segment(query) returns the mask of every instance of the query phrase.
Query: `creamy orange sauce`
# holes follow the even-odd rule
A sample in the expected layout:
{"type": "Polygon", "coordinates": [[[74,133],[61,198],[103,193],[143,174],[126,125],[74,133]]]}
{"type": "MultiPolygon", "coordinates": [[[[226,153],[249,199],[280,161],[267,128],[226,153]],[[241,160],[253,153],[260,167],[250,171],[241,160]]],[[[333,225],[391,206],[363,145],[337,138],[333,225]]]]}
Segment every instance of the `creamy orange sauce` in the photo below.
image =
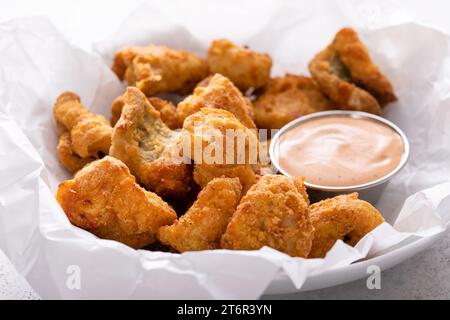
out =
{"type": "Polygon", "coordinates": [[[307,182],[321,186],[338,187],[353,186],[363,184],[382,178],[394,170],[400,163],[404,150],[402,139],[393,129],[381,123],[369,119],[334,116],[312,119],[290,129],[280,137],[279,146],[279,165],[285,172],[294,177],[305,176],[307,182]]]}

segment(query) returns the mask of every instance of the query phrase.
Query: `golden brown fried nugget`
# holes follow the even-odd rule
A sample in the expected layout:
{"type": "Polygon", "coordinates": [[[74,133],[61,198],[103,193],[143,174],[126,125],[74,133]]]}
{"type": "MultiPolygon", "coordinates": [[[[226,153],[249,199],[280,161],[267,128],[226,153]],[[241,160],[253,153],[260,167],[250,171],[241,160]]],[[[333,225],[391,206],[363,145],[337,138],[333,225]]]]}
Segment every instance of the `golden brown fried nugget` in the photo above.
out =
{"type": "Polygon", "coordinates": [[[293,181],[297,189],[297,190],[302,196],[309,206],[310,202],[309,195],[308,195],[306,187],[304,184],[304,183],[306,179],[305,177],[299,177],[294,180],[293,181]]]}
{"type": "Polygon", "coordinates": [[[159,111],[161,119],[169,128],[175,130],[173,129],[181,128],[182,124],[179,122],[177,117],[176,116],[176,107],[172,102],[156,97],[150,97],[148,99],[151,105],[155,107],[155,109],[159,111]]]}
{"type": "Polygon", "coordinates": [[[273,174],[277,172],[276,168],[272,168],[272,166],[270,158],[270,147],[271,139],[268,139],[264,140],[260,140],[259,147],[259,159],[258,164],[253,166],[253,168],[256,174],[260,176],[265,175],[273,174]]]}
{"type": "Polygon", "coordinates": [[[184,195],[190,190],[192,174],[190,166],[184,163],[181,158],[174,157],[169,151],[175,147],[179,139],[179,134],[169,129],[160,118],[160,114],[149,102],[143,93],[137,88],[129,87],[123,97],[124,104],[120,119],[114,127],[110,155],[119,159],[125,163],[140,182],[147,188],[163,196],[175,197],[184,195]]]}
{"type": "Polygon", "coordinates": [[[268,246],[295,257],[307,257],[310,251],[313,237],[313,227],[310,221],[308,205],[298,188],[299,183],[295,184],[293,180],[287,177],[279,175],[265,175],[247,193],[241,200],[221,240],[222,248],[238,250],[258,250],[264,246],[268,246]]]}
{"type": "Polygon", "coordinates": [[[71,172],[75,173],[86,165],[86,164],[95,160],[96,159],[92,157],[86,158],[82,158],[73,152],[71,144],[70,133],[65,131],[61,136],[59,142],[57,146],[57,152],[59,161],[71,172]]]}
{"type": "Polygon", "coordinates": [[[180,123],[183,123],[187,117],[199,111],[203,108],[210,108],[223,109],[228,111],[235,115],[243,124],[249,128],[256,128],[256,127],[253,121],[253,107],[251,104],[250,100],[243,96],[241,92],[237,89],[229,79],[219,74],[215,74],[212,78],[206,79],[199,84],[191,95],[178,104],[176,112],[177,117],[180,123]]]}
{"type": "Polygon", "coordinates": [[[318,84],[321,89],[339,108],[353,110],[364,111],[376,114],[381,114],[381,109],[380,104],[383,105],[396,100],[391,83],[379,70],[377,66],[371,60],[367,49],[360,41],[355,31],[346,27],[337,33],[333,42],[324,50],[317,55],[309,64],[309,69],[313,78],[318,84]]]}
{"type": "Polygon", "coordinates": [[[242,186],[242,191],[244,195],[258,180],[258,176],[255,172],[254,167],[249,165],[228,165],[206,164],[202,164],[200,165],[195,165],[193,175],[194,180],[200,187],[204,188],[209,182],[218,177],[238,177],[242,186]]]}
{"type": "Polygon", "coordinates": [[[358,199],[358,194],[355,193],[347,195],[342,195],[315,203],[311,205],[310,210],[311,221],[315,229],[313,243],[309,257],[312,258],[324,258],[326,254],[332,247],[338,239],[342,240],[352,246],[356,245],[365,235],[385,221],[382,216],[370,203],[358,199]]]}
{"type": "Polygon", "coordinates": [[[201,156],[209,154],[204,150],[198,156],[194,149],[197,145],[203,148],[212,145],[211,142],[216,142],[221,148],[222,153],[217,155],[223,161],[222,164],[237,164],[238,153],[243,156],[243,161],[247,164],[253,160],[257,160],[257,153],[259,146],[259,141],[256,135],[256,130],[249,129],[230,112],[222,109],[204,108],[185,119],[182,130],[182,134],[187,137],[192,146],[192,155],[187,155],[197,163],[206,163],[201,156]],[[229,148],[235,153],[226,154],[227,150],[227,143],[229,143],[229,148]],[[231,163],[225,161],[231,159],[231,163]]]}
{"type": "Polygon", "coordinates": [[[209,84],[214,75],[210,75],[208,76],[199,82],[197,83],[196,87],[207,87],[209,84]]]}
{"type": "Polygon", "coordinates": [[[54,117],[58,124],[70,132],[72,150],[82,158],[86,158],[93,157],[97,158],[103,154],[108,154],[111,143],[112,128],[109,122],[103,116],[93,114],[85,107],[81,104],[79,96],[71,92],[65,92],[59,96],[53,109],[54,117]]]}
{"type": "MultiPolygon", "coordinates": [[[[163,122],[171,129],[176,129],[182,127],[178,120],[175,114],[176,110],[175,105],[169,101],[156,97],[151,97],[147,99],[155,109],[160,112],[160,117],[163,122]]],[[[120,96],[114,100],[111,109],[112,114],[112,118],[111,123],[114,127],[120,117],[124,104],[123,98],[124,97],[120,96]]]]}
{"type": "Polygon", "coordinates": [[[134,47],[122,49],[116,54],[112,68],[121,80],[125,80],[131,85],[136,86],[148,96],[152,96],[161,93],[171,92],[185,94],[192,90],[196,83],[206,77],[209,73],[207,63],[196,55],[185,51],[174,50],[164,46],[149,45],[142,47],[134,47]]]}
{"type": "Polygon", "coordinates": [[[115,125],[118,121],[121,115],[122,111],[124,105],[123,96],[121,95],[114,100],[111,107],[111,124],[114,128],[115,125]]]}
{"type": "Polygon", "coordinates": [[[313,80],[307,77],[288,74],[283,77],[277,77],[271,80],[261,96],[260,95],[254,103],[255,122],[258,128],[271,129],[278,129],[297,118],[310,113],[327,110],[331,109],[332,104],[322,93],[313,80]]]}
{"type": "Polygon", "coordinates": [[[205,250],[220,249],[220,239],[226,228],[233,214],[240,199],[242,188],[238,178],[216,178],[208,183],[200,192],[195,202],[187,212],[171,226],[167,226],[159,228],[158,237],[163,244],[169,245],[179,252],[205,250]]]}
{"type": "Polygon", "coordinates": [[[193,160],[195,164],[194,173],[194,181],[198,184],[203,187],[215,177],[239,177],[245,193],[250,186],[256,182],[257,178],[252,166],[258,162],[259,142],[255,132],[245,126],[232,114],[225,110],[209,108],[204,108],[188,117],[184,122],[182,133],[183,135],[183,143],[188,147],[183,147],[184,156],[193,160]],[[190,151],[190,154],[186,154],[185,151],[190,151]]]}
{"type": "Polygon", "coordinates": [[[126,166],[120,160],[107,156],[102,159],[91,163],[78,172],[75,177],[60,184],[57,195],[57,199],[72,224],[89,231],[102,238],[116,240],[135,248],[141,248],[156,241],[156,235],[159,228],[165,225],[172,224],[176,219],[176,212],[156,194],[146,191],[138,185],[126,166]]]}
{"type": "Polygon", "coordinates": [[[272,63],[272,59],[268,54],[255,52],[243,47],[238,46],[230,41],[225,39],[212,41],[208,51],[208,56],[207,60],[211,73],[219,73],[230,79],[238,88],[244,91],[250,88],[259,88],[265,86],[268,82],[270,78],[270,74],[272,63]]]}
{"type": "Polygon", "coordinates": [[[179,198],[186,196],[191,191],[192,181],[192,169],[191,165],[183,163],[182,160],[163,154],[162,156],[146,165],[145,167],[143,184],[151,190],[162,196],[168,197],[179,198]]]}
{"type": "Polygon", "coordinates": [[[353,84],[351,79],[347,75],[348,72],[337,56],[332,46],[330,46],[320,53],[313,59],[309,65],[309,69],[313,78],[317,83],[322,91],[334,102],[337,108],[348,110],[352,110],[369,112],[375,114],[381,114],[381,107],[375,98],[369,93],[353,84]]]}
{"type": "Polygon", "coordinates": [[[350,28],[344,28],[337,33],[333,42],[334,47],[342,62],[348,69],[353,80],[357,85],[363,88],[374,96],[380,104],[382,106],[397,100],[397,99],[393,91],[393,87],[389,80],[386,76],[382,74],[377,65],[374,64],[369,55],[368,50],[364,44],[360,40],[356,32],[350,28]]]}

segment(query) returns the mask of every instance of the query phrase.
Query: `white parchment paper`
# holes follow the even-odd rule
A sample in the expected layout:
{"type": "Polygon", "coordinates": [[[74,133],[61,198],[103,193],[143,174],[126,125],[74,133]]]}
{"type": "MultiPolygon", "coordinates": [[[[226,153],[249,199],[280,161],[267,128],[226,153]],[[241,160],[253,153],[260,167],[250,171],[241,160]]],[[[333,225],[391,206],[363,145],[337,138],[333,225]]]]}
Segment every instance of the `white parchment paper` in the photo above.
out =
{"type": "Polygon", "coordinates": [[[245,2],[222,2],[183,14],[183,4],[177,2],[177,7],[143,6],[127,19],[116,32],[87,52],[73,46],[44,18],[33,17],[14,20],[0,24],[0,247],[42,298],[258,298],[279,273],[286,273],[296,288],[300,288],[309,275],[348,265],[359,259],[376,256],[407,239],[433,236],[446,231],[450,215],[450,63],[449,36],[438,31],[409,22],[407,14],[396,8],[387,7],[386,1],[317,1],[298,4],[290,1],[278,4],[268,1],[258,1],[258,8],[247,7],[245,2]],[[325,259],[308,260],[290,257],[270,248],[247,252],[221,250],[176,254],[135,250],[114,241],[103,240],[70,224],[54,197],[58,183],[69,177],[59,164],[55,152],[57,137],[51,111],[56,97],[64,90],[74,90],[93,111],[109,116],[111,101],[125,89],[108,67],[115,50],[126,45],[155,43],[197,52],[203,55],[210,41],[215,38],[227,37],[234,41],[271,54],[274,60],[273,76],[285,73],[307,73],[307,63],[315,53],[325,47],[337,30],[345,24],[357,28],[375,60],[393,82],[399,101],[385,108],[385,115],[403,129],[410,139],[412,152],[410,162],[392,181],[376,205],[388,221],[369,234],[353,249],[339,240],[325,259]],[[71,275],[80,274],[80,289],[74,288],[71,275]]]}

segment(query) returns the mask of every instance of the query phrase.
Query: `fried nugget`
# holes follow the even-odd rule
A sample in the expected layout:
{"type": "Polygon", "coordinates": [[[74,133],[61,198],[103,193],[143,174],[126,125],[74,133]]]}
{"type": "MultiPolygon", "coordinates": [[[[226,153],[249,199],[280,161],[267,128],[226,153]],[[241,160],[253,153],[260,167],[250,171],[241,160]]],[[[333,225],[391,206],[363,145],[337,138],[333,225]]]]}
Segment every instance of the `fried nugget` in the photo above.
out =
{"type": "Polygon", "coordinates": [[[233,214],[240,199],[242,188],[238,178],[216,178],[209,182],[200,192],[195,202],[187,212],[171,226],[160,227],[158,234],[158,239],[164,244],[169,245],[179,252],[205,250],[220,249],[220,239],[226,228],[233,214]]]}
{"type": "Polygon", "coordinates": [[[191,95],[178,104],[176,112],[177,117],[180,123],[183,123],[187,117],[199,111],[203,108],[214,108],[227,110],[236,116],[243,124],[249,128],[256,128],[256,127],[253,121],[253,107],[249,99],[243,96],[241,92],[237,89],[229,79],[219,74],[215,74],[212,78],[207,78],[199,84],[191,95]]]}
{"type": "Polygon", "coordinates": [[[354,246],[368,233],[385,221],[377,209],[367,202],[358,199],[358,193],[353,193],[348,195],[342,195],[315,203],[310,206],[310,213],[311,221],[315,229],[314,234],[314,238],[309,258],[323,258],[332,247],[338,239],[342,240],[352,246],[354,246]]]}
{"type": "Polygon", "coordinates": [[[176,150],[176,146],[179,140],[179,133],[169,129],[160,118],[160,114],[149,102],[143,93],[137,88],[129,87],[123,97],[124,104],[119,121],[114,127],[110,155],[119,159],[127,165],[140,183],[150,190],[156,192],[162,196],[175,197],[185,195],[190,189],[192,176],[191,167],[183,162],[181,158],[171,153],[171,149],[176,150]]]}
{"type": "Polygon", "coordinates": [[[181,127],[181,124],[176,116],[176,107],[172,102],[156,97],[150,97],[148,99],[151,105],[155,107],[155,109],[159,111],[160,113],[161,120],[172,130],[177,129],[181,127]]]}
{"type": "Polygon", "coordinates": [[[254,107],[255,121],[258,128],[271,129],[278,129],[297,118],[310,113],[332,109],[332,103],[324,96],[312,79],[302,76],[288,74],[283,77],[277,77],[271,80],[263,92],[254,102],[254,107]]]}
{"type": "Polygon", "coordinates": [[[332,43],[328,47],[313,58],[309,65],[309,69],[313,78],[318,84],[320,88],[339,108],[353,110],[370,112],[376,114],[381,114],[381,106],[396,100],[391,83],[380,71],[378,67],[372,62],[367,49],[360,41],[355,31],[349,28],[345,28],[337,33],[332,43]]]}
{"type": "Polygon", "coordinates": [[[195,165],[193,173],[193,178],[196,183],[202,188],[206,187],[206,185],[216,177],[238,177],[242,186],[242,191],[244,195],[258,180],[258,176],[255,171],[255,167],[248,165],[229,165],[207,164],[202,164],[200,165],[195,165]]]}
{"type": "Polygon", "coordinates": [[[392,84],[386,76],[382,74],[377,65],[374,64],[369,55],[367,47],[361,42],[356,32],[350,28],[344,28],[336,34],[334,41],[333,40],[334,47],[343,65],[345,65],[349,71],[351,77],[356,84],[367,91],[375,97],[382,107],[383,106],[398,99],[397,98],[394,93],[392,84]]]}
{"type": "Polygon", "coordinates": [[[124,105],[123,96],[121,95],[114,100],[111,107],[111,125],[114,127],[118,121],[121,115],[123,108],[124,105]]]}
{"type": "Polygon", "coordinates": [[[71,147],[73,151],[82,158],[88,158],[92,157],[97,158],[103,155],[108,154],[111,143],[112,128],[109,122],[101,115],[92,114],[89,110],[80,103],[80,97],[74,93],[70,92],[65,92],[58,97],[53,110],[54,117],[59,126],[70,132],[71,147]]]}
{"type": "Polygon", "coordinates": [[[256,174],[260,176],[265,175],[273,174],[277,172],[276,168],[272,166],[270,158],[270,149],[271,139],[267,139],[265,140],[260,140],[259,147],[259,161],[257,165],[253,166],[253,168],[256,174]]]}
{"type": "Polygon", "coordinates": [[[59,142],[57,146],[57,153],[59,161],[71,172],[74,173],[83,168],[86,164],[95,160],[96,158],[91,157],[87,158],[82,158],[73,152],[71,143],[70,132],[64,132],[60,137],[59,142]]]}
{"type": "Polygon", "coordinates": [[[121,80],[126,80],[129,84],[137,87],[148,96],[152,96],[161,93],[172,93],[187,94],[195,85],[199,81],[206,77],[209,73],[208,67],[206,62],[195,54],[184,51],[173,50],[165,46],[150,45],[142,47],[133,47],[123,49],[116,53],[112,69],[121,80]]]}
{"type": "Polygon", "coordinates": [[[208,76],[199,82],[197,83],[196,88],[199,87],[207,87],[209,84],[214,75],[210,75],[208,76]]]}
{"type": "MultiPolygon", "coordinates": [[[[151,97],[147,99],[151,105],[158,111],[160,112],[160,117],[163,122],[171,129],[176,129],[181,127],[181,126],[175,114],[176,110],[175,106],[172,102],[156,97],[151,97]]],[[[111,123],[114,127],[121,115],[124,104],[123,98],[124,97],[120,96],[114,100],[111,109],[112,117],[111,123]]]]}
{"type": "Polygon", "coordinates": [[[271,57],[267,54],[263,53],[259,53],[252,51],[247,48],[238,46],[230,41],[225,39],[220,39],[212,42],[208,50],[208,55],[207,62],[212,73],[219,73],[230,79],[238,88],[245,92],[248,88],[259,88],[265,86],[268,82],[270,78],[270,74],[272,63],[271,57]]]}
{"type": "Polygon", "coordinates": [[[203,187],[215,177],[239,177],[245,193],[257,180],[253,167],[258,162],[259,142],[255,132],[245,126],[231,113],[225,110],[209,108],[204,108],[188,117],[184,122],[182,133],[183,146],[183,156],[192,159],[195,165],[194,170],[194,181],[198,184],[203,187]]]}
{"type": "Polygon", "coordinates": [[[78,172],[72,180],[67,180],[60,184],[57,194],[57,199],[72,224],[91,232],[101,238],[116,240],[135,248],[141,248],[155,242],[158,229],[162,226],[172,224],[176,219],[176,212],[156,194],[146,191],[138,185],[125,164],[114,158],[107,156],[102,159],[91,163],[78,172]]]}
{"type": "Polygon", "coordinates": [[[306,187],[304,183],[306,179],[305,177],[299,177],[294,180],[293,180],[295,187],[296,185],[297,190],[302,196],[309,206],[310,202],[309,195],[308,195],[306,187]]]}
{"type": "Polygon", "coordinates": [[[311,249],[313,234],[313,227],[310,221],[308,205],[298,188],[300,183],[296,183],[290,178],[279,175],[265,175],[247,193],[241,200],[221,240],[221,245],[223,249],[244,250],[257,250],[266,245],[294,257],[307,257],[311,249]]]}

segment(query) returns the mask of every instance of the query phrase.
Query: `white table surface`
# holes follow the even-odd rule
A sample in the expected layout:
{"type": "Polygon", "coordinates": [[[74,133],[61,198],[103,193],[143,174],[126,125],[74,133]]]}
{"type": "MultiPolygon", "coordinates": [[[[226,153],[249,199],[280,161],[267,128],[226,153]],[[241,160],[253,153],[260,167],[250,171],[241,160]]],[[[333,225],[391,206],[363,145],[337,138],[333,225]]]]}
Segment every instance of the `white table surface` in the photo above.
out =
{"type": "MultiPolygon", "coordinates": [[[[304,293],[262,297],[277,299],[450,299],[450,233],[427,250],[395,267],[382,273],[380,290],[367,290],[365,279],[331,288],[304,293]]],[[[143,0],[130,0],[126,1],[112,0],[91,0],[65,1],[43,0],[38,1],[28,0],[18,0],[14,1],[0,0],[0,20],[21,16],[34,15],[47,15],[61,31],[73,42],[88,49],[91,43],[101,39],[107,35],[119,24],[121,19],[134,9],[143,0]]],[[[450,20],[448,14],[450,7],[450,3],[439,0],[392,0],[397,5],[404,6],[415,16],[417,21],[433,26],[450,33],[450,20]]],[[[0,250],[0,299],[38,299],[39,297],[28,284],[24,278],[17,273],[5,255],[0,250]]],[[[194,4],[195,0],[189,0],[194,4]]]]}

